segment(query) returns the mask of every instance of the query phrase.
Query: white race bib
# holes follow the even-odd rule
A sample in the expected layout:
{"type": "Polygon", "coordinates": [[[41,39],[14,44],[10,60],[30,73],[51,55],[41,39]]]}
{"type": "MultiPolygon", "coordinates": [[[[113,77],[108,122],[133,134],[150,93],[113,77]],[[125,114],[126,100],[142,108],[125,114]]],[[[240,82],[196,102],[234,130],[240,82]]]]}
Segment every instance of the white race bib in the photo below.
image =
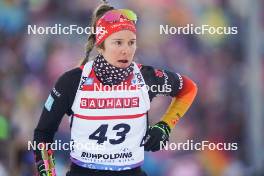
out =
{"type": "Polygon", "coordinates": [[[80,83],[72,108],[74,113],[71,131],[71,138],[73,142],[73,147],[71,153],[72,162],[80,166],[93,169],[104,170],[122,170],[131,169],[142,165],[144,158],[144,148],[141,144],[146,131],[147,124],[146,123],[146,114],[150,107],[150,101],[144,80],[136,63],[134,63],[134,68],[133,77],[131,81],[131,85],[138,85],[138,89],[128,90],[112,90],[104,91],[95,89],[89,90],[83,90],[81,86],[89,85],[90,87],[94,87],[99,84],[95,84],[95,76],[91,76],[92,67],[93,61],[89,61],[84,67],[80,83]]]}

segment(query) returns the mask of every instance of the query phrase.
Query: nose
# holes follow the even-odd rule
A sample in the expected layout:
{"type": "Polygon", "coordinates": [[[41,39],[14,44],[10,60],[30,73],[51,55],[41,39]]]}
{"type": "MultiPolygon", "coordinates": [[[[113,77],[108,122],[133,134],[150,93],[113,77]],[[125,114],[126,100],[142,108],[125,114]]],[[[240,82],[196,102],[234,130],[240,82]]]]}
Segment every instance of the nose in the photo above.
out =
{"type": "Polygon", "coordinates": [[[125,45],[121,51],[122,54],[125,55],[129,53],[129,46],[127,45],[125,45]]]}

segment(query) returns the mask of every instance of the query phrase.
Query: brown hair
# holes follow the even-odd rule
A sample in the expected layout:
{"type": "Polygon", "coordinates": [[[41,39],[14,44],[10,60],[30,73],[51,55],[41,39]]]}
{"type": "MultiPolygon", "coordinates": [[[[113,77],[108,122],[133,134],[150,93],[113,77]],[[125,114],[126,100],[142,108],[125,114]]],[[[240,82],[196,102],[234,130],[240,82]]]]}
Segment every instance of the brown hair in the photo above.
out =
{"type": "MultiPolygon", "coordinates": [[[[96,23],[99,19],[99,18],[103,16],[106,12],[114,9],[115,8],[111,6],[104,0],[103,3],[98,6],[93,13],[92,19],[91,22],[91,27],[95,29],[96,29],[96,23]]],[[[82,65],[83,65],[89,61],[89,57],[90,53],[94,47],[96,39],[96,34],[92,33],[91,33],[88,38],[86,45],[86,55],[81,64],[82,65]]],[[[103,48],[103,44],[105,43],[103,43],[98,46],[99,48],[103,48]]]]}

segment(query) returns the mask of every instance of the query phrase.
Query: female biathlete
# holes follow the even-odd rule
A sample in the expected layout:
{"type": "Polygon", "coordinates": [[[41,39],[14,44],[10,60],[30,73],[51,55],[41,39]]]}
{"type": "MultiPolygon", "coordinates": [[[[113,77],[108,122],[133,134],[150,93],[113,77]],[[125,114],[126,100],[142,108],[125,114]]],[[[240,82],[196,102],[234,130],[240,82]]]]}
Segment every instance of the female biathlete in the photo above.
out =
{"type": "Polygon", "coordinates": [[[51,92],[45,104],[38,124],[34,133],[34,140],[37,144],[45,146],[39,149],[34,150],[37,169],[40,176],[50,175],[55,176],[55,164],[52,150],[44,144],[53,142],[54,135],[65,113],[70,116],[71,138],[71,151],[70,156],[71,162],[71,166],[67,176],[146,176],[145,172],[141,170],[144,159],[144,151],[151,151],[153,152],[161,150],[161,144],[167,142],[171,131],[175,126],[177,122],[185,113],[193,102],[197,92],[197,88],[195,83],[187,77],[179,74],[164,70],[154,69],[153,67],[142,65],[133,61],[134,56],[136,49],[136,24],[137,17],[135,13],[127,9],[115,9],[104,2],[95,10],[92,21],[92,27],[96,27],[100,31],[95,34],[91,34],[88,38],[86,57],[83,61],[80,67],[71,70],[63,74],[58,80],[51,92]],[[150,108],[150,103],[153,98],[159,94],[173,97],[170,106],[159,122],[153,126],[148,127],[147,114],[150,108]],[[95,46],[99,54],[94,59],[89,62],[89,54],[95,46]]]}

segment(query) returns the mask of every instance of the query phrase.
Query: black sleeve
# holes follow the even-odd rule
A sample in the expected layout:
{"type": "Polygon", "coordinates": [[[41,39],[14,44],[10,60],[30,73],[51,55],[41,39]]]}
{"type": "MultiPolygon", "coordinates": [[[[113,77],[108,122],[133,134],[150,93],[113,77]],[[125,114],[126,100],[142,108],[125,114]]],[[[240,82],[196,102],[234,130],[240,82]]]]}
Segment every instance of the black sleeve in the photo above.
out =
{"type": "MultiPolygon", "coordinates": [[[[64,114],[70,115],[72,114],[71,107],[74,100],[77,89],[80,79],[82,70],[80,68],[76,68],[72,70],[67,72],[60,77],[56,83],[54,88],[51,91],[45,103],[41,114],[40,119],[34,131],[34,140],[37,144],[41,142],[46,143],[52,143],[55,133],[57,130],[64,114]]],[[[35,159],[38,160],[40,155],[37,153],[35,153],[37,158],[35,159]]]]}
{"type": "Polygon", "coordinates": [[[151,100],[158,95],[168,96],[175,97],[178,92],[182,87],[183,82],[182,78],[180,74],[164,70],[158,69],[154,69],[153,67],[149,66],[141,66],[141,70],[140,68],[143,77],[147,85],[149,90],[148,91],[150,99],[151,100]]]}

